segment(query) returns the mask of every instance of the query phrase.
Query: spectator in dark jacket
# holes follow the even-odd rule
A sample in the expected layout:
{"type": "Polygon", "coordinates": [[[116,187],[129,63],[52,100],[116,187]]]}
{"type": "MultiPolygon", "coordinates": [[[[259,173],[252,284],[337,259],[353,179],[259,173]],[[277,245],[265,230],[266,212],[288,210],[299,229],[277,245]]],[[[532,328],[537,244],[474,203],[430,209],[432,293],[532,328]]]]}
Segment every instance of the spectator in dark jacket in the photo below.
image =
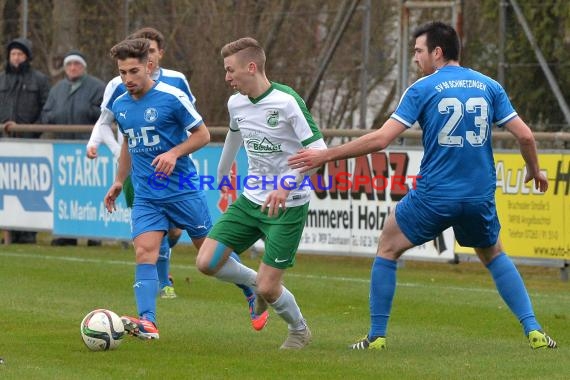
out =
{"type": "MultiPolygon", "coordinates": [[[[86,73],[87,64],[84,56],[80,51],[72,50],[65,55],[63,62],[65,74],[65,78],[61,80],[51,89],[46,103],[42,111],[41,120],[42,124],[93,125],[99,117],[100,113],[100,105],[102,101],[105,88],[105,83],[100,80],[86,73]]],[[[56,139],[81,139],[88,140],[91,133],[56,133],[52,136],[56,139]]]]}
{"type": "MultiPolygon", "coordinates": [[[[31,67],[32,53],[31,42],[24,38],[18,38],[11,41],[7,46],[7,60],[5,70],[0,73],[0,123],[14,122],[21,124],[33,124],[39,121],[41,111],[47,99],[50,87],[49,77],[31,67]]],[[[22,231],[10,231],[11,241],[15,243],[36,243],[36,232],[22,231]]],[[[41,134],[32,132],[11,133],[11,137],[36,138],[41,134]]]]}
{"type": "MultiPolygon", "coordinates": [[[[50,88],[49,78],[42,73],[32,68],[30,64],[32,57],[31,41],[24,38],[16,38],[7,45],[7,63],[4,72],[0,73],[0,123],[5,123],[10,121],[22,124],[33,124],[39,122],[41,111],[47,99],[50,88]]],[[[34,138],[39,137],[39,133],[27,132],[15,133],[12,137],[21,137],[34,138]]]]}
{"type": "MultiPolygon", "coordinates": [[[[100,106],[105,88],[105,83],[98,79],[86,73],[87,64],[85,57],[80,51],[73,50],[64,55],[63,63],[65,78],[61,80],[50,90],[48,99],[42,111],[41,120],[42,124],[93,125],[100,116],[100,106]]],[[[73,132],[71,133],[55,133],[50,136],[56,139],[82,139],[88,141],[90,133],[83,133],[73,132]]],[[[77,239],[71,238],[57,238],[52,240],[51,244],[56,246],[77,245],[77,239]]],[[[87,244],[91,246],[102,244],[96,240],[88,240],[87,244]]]]}

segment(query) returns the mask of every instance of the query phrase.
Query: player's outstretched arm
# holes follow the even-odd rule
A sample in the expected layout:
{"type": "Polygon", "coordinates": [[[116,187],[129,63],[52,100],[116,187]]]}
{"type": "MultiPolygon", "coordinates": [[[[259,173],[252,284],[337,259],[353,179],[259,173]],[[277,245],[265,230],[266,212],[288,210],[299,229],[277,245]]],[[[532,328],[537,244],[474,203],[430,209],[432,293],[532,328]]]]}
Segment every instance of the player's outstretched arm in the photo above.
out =
{"type": "Polygon", "coordinates": [[[324,150],[308,149],[303,150],[294,155],[289,158],[288,162],[291,168],[296,169],[303,173],[320,166],[329,161],[337,160],[360,156],[381,150],[385,148],[399,135],[407,129],[405,125],[394,119],[388,119],[380,129],[376,130],[347,143],[324,150]]]}
{"type": "Polygon", "coordinates": [[[535,139],[531,130],[525,122],[520,117],[516,116],[504,125],[507,130],[514,135],[518,142],[522,156],[525,162],[527,171],[524,182],[526,183],[533,179],[534,181],[535,188],[544,193],[548,188],[548,180],[543,172],[541,173],[535,139]]]}
{"type": "MultiPolygon", "coordinates": [[[[235,131],[230,129],[227,134],[217,169],[217,175],[218,181],[221,181],[224,176],[233,175],[233,173],[230,173],[231,167],[236,157],[240,147],[243,141],[241,133],[239,130],[235,131]]],[[[226,188],[222,188],[222,192],[224,192],[226,188]]]]}
{"type": "Polygon", "coordinates": [[[97,151],[100,144],[103,143],[107,145],[115,157],[118,157],[121,149],[121,145],[117,141],[114,136],[112,128],[112,124],[114,120],[114,116],[112,112],[105,108],[101,113],[92,130],[90,138],[87,144],[87,158],[93,159],[97,157],[97,151]]]}
{"type": "MultiPolygon", "coordinates": [[[[292,181],[295,183],[300,183],[304,177],[313,175],[318,169],[321,166],[304,171],[299,170],[301,169],[292,168],[286,172],[281,174],[279,180],[286,179],[286,182],[292,181]]],[[[317,140],[304,147],[304,150],[326,150],[327,148],[326,144],[322,138],[317,140]]]]}
{"type": "Polygon", "coordinates": [[[105,143],[112,152],[115,158],[117,158],[121,150],[121,143],[116,140],[112,130],[112,124],[114,121],[114,116],[110,108],[110,106],[116,97],[125,91],[118,87],[123,83],[119,75],[110,81],[106,85],[101,106],[101,114],[94,126],[88,143],[87,144],[87,156],[92,159],[97,156],[97,149],[101,143],[105,143]]]}
{"type": "MultiPolygon", "coordinates": [[[[280,208],[285,210],[287,199],[291,190],[295,188],[299,185],[305,176],[310,176],[315,173],[317,169],[312,169],[302,173],[299,169],[292,169],[280,174],[278,184],[279,182],[278,188],[270,192],[262,205],[261,212],[265,212],[265,209],[268,208],[268,217],[277,216],[280,208]]],[[[306,149],[317,150],[326,150],[327,148],[326,144],[322,138],[320,138],[306,146],[306,149]]]]}

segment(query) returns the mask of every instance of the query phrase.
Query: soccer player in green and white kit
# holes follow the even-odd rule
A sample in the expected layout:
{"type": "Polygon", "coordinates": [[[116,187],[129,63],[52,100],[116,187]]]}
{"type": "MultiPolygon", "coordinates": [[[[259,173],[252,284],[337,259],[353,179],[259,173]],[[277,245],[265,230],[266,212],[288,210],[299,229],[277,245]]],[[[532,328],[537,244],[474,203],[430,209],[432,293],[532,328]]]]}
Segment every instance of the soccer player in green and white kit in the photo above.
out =
{"type": "Polygon", "coordinates": [[[282,279],[286,268],[293,266],[307,216],[311,189],[306,186],[299,186],[304,177],[299,171],[288,168],[287,159],[301,148],[327,149],[322,136],[304,102],[298,94],[289,87],[268,80],[265,73],[265,52],[255,39],[246,37],[225,45],[220,52],[224,58],[225,80],[238,92],[229,98],[228,105],[230,120],[230,129],[227,135],[218,169],[218,179],[228,176],[239,147],[244,143],[249,161],[248,180],[243,193],[216,222],[198,253],[197,266],[200,271],[224,281],[243,284],[254,288],[257,294],[255,312],[260,314],[270,306],[288,325],[289,334],[281,349],[301,349],[311,341],[311,333],[292,293],[282,285],[282,279]],[[265,251],[258,273],[228,257],[233,250],[239,254],[245,251],[261,237],[265,238],[265,251]]]}

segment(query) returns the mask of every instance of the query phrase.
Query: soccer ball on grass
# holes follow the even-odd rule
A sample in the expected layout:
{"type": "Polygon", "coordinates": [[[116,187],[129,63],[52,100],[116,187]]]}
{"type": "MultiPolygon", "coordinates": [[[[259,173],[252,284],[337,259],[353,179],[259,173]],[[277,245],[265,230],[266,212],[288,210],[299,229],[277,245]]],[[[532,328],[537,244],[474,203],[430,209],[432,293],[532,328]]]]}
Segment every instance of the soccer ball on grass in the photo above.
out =
{"type": "Polygon", "coordinates": [[[124,326],[119,316],[112,311],[105,309],[97,309],[88,313],[81,322],[80,331],[83,341],[88,348],[93,351],[102,351],[115,349],[121,343],[125,333],[124,326]]]}

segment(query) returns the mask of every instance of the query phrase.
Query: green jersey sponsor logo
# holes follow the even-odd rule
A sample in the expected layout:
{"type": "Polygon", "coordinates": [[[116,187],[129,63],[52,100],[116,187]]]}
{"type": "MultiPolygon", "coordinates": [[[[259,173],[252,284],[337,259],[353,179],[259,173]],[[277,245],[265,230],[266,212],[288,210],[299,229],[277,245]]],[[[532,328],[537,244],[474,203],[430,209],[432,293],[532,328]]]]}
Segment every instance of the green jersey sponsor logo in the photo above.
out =
{"type": "Polygon", "coordinates": [[[256,153],[269,153],[282,152],[281,144],[274,144],[266,138],[261,139],[263,140],[255,139],[249,139],[246,144],[248,151],[256,153]]]}
{"type": "Polygon", "coordinates": [[[272,128],[273,128],[277,127],[279,120],[279,111],[275,109],[271,109],[271,110],[266,111],[266,121],[268,126],[272,128]]]}

